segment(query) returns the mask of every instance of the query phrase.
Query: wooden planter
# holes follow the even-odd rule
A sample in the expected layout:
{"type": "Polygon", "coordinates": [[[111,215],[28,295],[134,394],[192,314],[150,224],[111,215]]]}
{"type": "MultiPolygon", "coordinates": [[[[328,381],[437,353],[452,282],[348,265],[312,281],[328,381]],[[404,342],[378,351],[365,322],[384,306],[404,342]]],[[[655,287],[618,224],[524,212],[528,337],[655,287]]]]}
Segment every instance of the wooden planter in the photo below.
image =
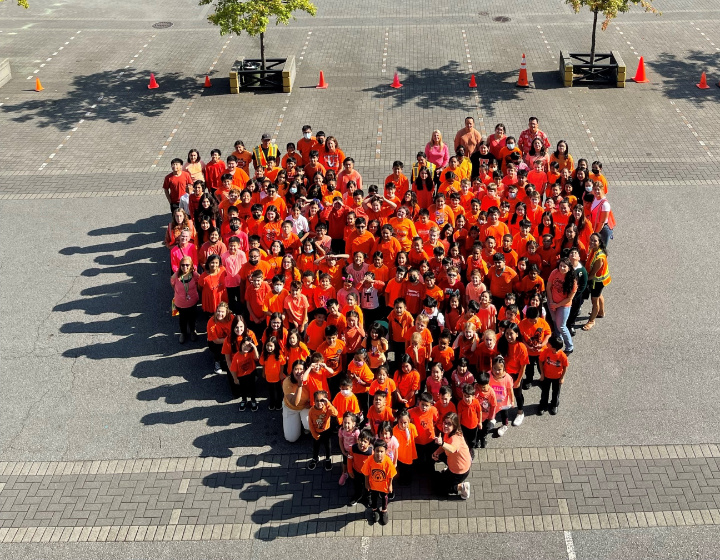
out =
{"type": "Polygon", "coordinates": [[[292,88],[296,72],[294,55],[288,58],[266,58],[266,70],[261,70],[261,59],[240,59],[233,64],[230,73],[230,93],[258,90],[271,91],[290,93],[292,88]]]}
{"type": "Polygon", "coordinates": [[[626,66],[618,51],[611,51],[611,53],[595,53],[595,64],[590,64],[590,54],[580,53],[570,53],[566,51],[561,51],[560,56],[559,68],[560,76],[565,87],[571,87],[575,84],[586,84],[609,83],[621,88],[625,88],[626,72],[626,66]]]}

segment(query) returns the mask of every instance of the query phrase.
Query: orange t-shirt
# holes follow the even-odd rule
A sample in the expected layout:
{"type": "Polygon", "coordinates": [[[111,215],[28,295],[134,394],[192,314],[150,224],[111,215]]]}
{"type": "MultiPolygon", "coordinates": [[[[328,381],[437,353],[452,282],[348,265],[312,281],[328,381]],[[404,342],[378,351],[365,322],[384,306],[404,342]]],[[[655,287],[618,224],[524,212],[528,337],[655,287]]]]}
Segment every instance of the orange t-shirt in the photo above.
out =
{"type": "Polygon", "coordinates": [[[530,319],[525,319],[519,322],[519,329],[525,343],[528,344],[527,349],[529,356],[538,356],[541,351],[532,350],[529,344],[531,343],[536,344],[545,339],[552,332],[548,323],[543,319],[538,317],[533,324],[530,319]]]}
{"type": "Polygon", "coordinates": [[[399,445],[397,453],[398,454],[397,458],[398,462],[405,464],[411,464],[417,457],[417,451],[415,445],[415,440],[418,434],[417,429],[414,424],[409,423],[407,432],[396,425],[393,429],[393,434],[398,441],[399,445]]]}
{"type": "Polygon", "coordinates": [[[308,324],[306,331],[306,343],[308,348],[312,351],[317,351],[321,344],[323,344],[325,339],[325,329],[327,325],[326,322],[319,326],[315,320],[314,320],[308,324]]]}
{"type": "Polygon", "coordinates": [[[518,374],[522,365],[526,365],[529,364],[529,360],[527,348],[523,342],[517,342],[512,344],[508,344],[508,353],[505,358],[506,364],[506,373],[513,375],[518,374]]]}
{"type": "Polygon", "coordinates": [[[440,350],[439,346],[435,346],[432,350],[430,356],[431,362],[439,362],[442,366],[444,371],[451,371],[454,360],[455,353],[452,347],[448,346],[444,351],[440,350]]]}
{"type": "Polygon", "coordinates": [[[237,377],[241,377],[249,375],[255,370],[257,364],[256,363],[254,355],[252,352],[244,353],[238,352],[234,354],[230,368],[231,371],[236,373],[237,377]]]}
{"type": "Polygon", "coordinates": [[[546,379],[559,379],[562,375],[563,369],[567,368],[569,364],[568,358],[564,351],[560,350],[557,352],[548,346],[542,350],[539,356],[539,360],[542,370],[541,370],[546,379]]]}
{"type": "Polygon", "coordinates": [[[364,362],[358,366],[355,362],[355,360],[351,360],[346,370],[353,380],[352,392],[356,394],[362,394],[368,392],[369,384],[373,381],[374,376],[368,365],[364,362]],[[368,384],[367,386],[363,386],[354,379],[355,374],[364,382],[368,384]]]}
{"type": "Polygon", "coordinates": [[[338,339],[333,347],[330,347],[326,341],[321,344],[317,349],[318,352],[322,354],[325,364],[333,370],[336,374],[341,372],[342,368],[342,355],[345,349],[345,343],[341,340],[338,339]]]}
{"type": "Polygon", "coordinates": [[[426,412],[422,412],[422,410],[417,406],[409,410],[411,420],[417,429],[418,433],[416,440],[417,443],[423,445],[431,443],[435,437],[435,425],[439,416],[437,409],[433,406],[430,406],[426,412]]]}
{"type": "MultiPolygon", "coordinates": [[[[401,317],[398,317],[394,309],[387,318],[391,327],[392,341],[397,342],[405,342],[409,330],[412,329],[414,322],[413,316],[409,312],[405,311],[401,317]]],[[[392,299],[387,301],[393,301],[392,299]]]]}
{"type": "Polygon", "coordinates": [[[381,412],[378,412],[375,406],[371,406],[367,414],[367,417],[371,428],[374,434],[378,435],[378,429],[381,423],[386,421],[393,422],[394,418],[391,407],[385,406],[381,412]]]}
{"type": "Polygon", "coordinates": [[[366,476],[370,490],[386,493],[390,491],[393,477],[396,477],[397,472],[392,460],[386,454],[381,463],[375,461],[374,456],[371,456],[366,460],[361,472],[366,476]]]}
{"type": "Polygon", "coordinates": [[[395,372],[394,378],[394,382],[401,397],[408,401],[407,408],[411,408],[415,406],[416,393],[420,387],[420,373],[414,369],[407,374],[403,373],[399,370],[395,372]]]}
{"type": "Polygon", "coordinates": [[[264,366],[264,372],[266,380],[271,383],[276,383],[281,381],[285,377],[282,372],[283,366],[286,362],[286,358],[281,354],[279,358],[277,358],[273,355],[271,355],[266,358],[261,355],[260,360],[260,364],[264,366]]]}
{"type": "Polygon", "coordinates": [[[462,426],[472,430],[477,427],[482,416],[482,411],[478,400],[474,396],[472,402],[468,405],[463,398],[457,405],[457,412],[462,426]]]}
{"type": "Polygon", "coordinates": [[[297,347],[287,347],[287,363],[291,366],[296,361],[301,360],[305,360],[309,357],[310,353],[309,349],[303,342],[299,342],[297,347]]]}
{"type": "Polygon", "coordinates": [[[350,412],[356,414],[360,414],[360,409],[357,397],[353,393],[348,397],[344,396],[339,392],[332,401],[333,406],[337,409],[339,420],[344,416],[345,412],[350,412]]]}

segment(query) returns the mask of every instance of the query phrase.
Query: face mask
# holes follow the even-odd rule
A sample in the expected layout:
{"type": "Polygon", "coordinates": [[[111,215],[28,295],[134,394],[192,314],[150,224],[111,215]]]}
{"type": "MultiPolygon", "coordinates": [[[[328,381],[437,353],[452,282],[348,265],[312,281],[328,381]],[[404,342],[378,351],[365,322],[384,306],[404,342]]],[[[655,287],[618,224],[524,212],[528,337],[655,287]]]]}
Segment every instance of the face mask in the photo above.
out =
{"type": "Polygon", "coordinates": [[[592,192],[592,186],[586,186],[585,189],[585,191],[589,193],[590,192],[592,192]]]}
{"type": "Polygon", "coordinates": [[[289,190],[290,193],[292,194],[296,194],[297,192],[297,188],[295,187],[291,187],[289,190]]]}
{"type": "Polygon", "coordinates": [[[515,199],[517,195],[517,193],[509,193],[509,198],[511,199],[515,199]]]}
{"type": "Polygon", "coordinates": [[[238,231],[240,227],[239,224],[231,224],[230,227],[231,230],[234,231],[238,231]]]}
{"type": "Polygon", "coordinates": [[[277,286],[273,286],[273,289],[274,293],[278,294],[282,291],[283,287],[282,285],[275,285],[277,286]]]}
{"type": "Polygon", "coordinates": [[[305,132],[304,134],[303,132],[303,136],[306,140],[310,140],[312,136],[311,133],[312,132],[305,132]]]}
{"type": "Polygon", "coordinates": [[[340,392],[344,397],[348,397],[351,396],[352,392],[352,391],[348,389],[345,389],[340,391],[340,392]]]}
{"type": "Polygon", "coordinates": [[[511,143],[507,144],[507,146],[508,150],[513,150],[515,148],[515,144],[511,143]]]}
{"type": "Polygon", "coordinates": [[[313,253],[313,249],[311,248],[306,248],[305,251],[306,254],[311,254],[313,253]]]}

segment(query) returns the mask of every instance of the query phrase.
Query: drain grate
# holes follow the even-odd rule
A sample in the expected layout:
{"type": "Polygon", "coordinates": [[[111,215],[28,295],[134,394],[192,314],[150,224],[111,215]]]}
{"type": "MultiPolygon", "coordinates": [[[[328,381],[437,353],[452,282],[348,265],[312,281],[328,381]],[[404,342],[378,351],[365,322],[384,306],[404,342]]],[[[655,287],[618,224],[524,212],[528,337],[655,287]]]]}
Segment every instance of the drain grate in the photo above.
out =
{"type": "Polygon", "coordinates": [[[493,18],[493,21],[501,23],[506,23],[511,21],[511,18],[506,16],[500,16],[493,18]]]}
{"type": "Polygon", "coordinates": [[[489,16],[489,12],[485,11],[480,11],[478,15],[486,17],[489,16]]]}
{"type": "Polygon", "coordinates": [[[152,27],[156,29],[164,29],[169,28],[173,26],[173,22],[158,22],[152,25],[152,27]]]}

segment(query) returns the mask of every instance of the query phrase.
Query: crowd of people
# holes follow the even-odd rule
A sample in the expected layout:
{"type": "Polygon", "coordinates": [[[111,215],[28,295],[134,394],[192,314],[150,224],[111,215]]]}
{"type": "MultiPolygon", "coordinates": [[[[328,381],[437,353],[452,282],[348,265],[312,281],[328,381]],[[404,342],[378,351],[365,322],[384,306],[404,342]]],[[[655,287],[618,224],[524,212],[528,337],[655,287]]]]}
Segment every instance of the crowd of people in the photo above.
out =
{"type": "Polygon", "coordinates": [[[190,151],[186,162],[174,158],[163,186],[172,212],[165,239],[170,255],[173,314],[179,317],[179,343],[196,340],[199,314],[217,375],[226,372],[232,396],[240,399],[240,410],[258,411],[257,389],[261,384],[269,411],[281,410],[284,437],[294,443],[306,432],[312,436],[312,456],[306,468],[316,469],[323,453],[325,471],[333,470],[332,449],[336,444],[342,456],[341,486],[352,480],[352,503],[369,506],[369,522],[386,523],[395,483],[406,484],[415,476],[432,476],[435,489],[442,494],[470,495],[468,476],[476,448],[485,448],[489,436],[501,437],[524,422],[525,393],[539,385],[538,415],[557,414],[577,327],[588,332],[605,314],[603,288],[610,283],[607,249],[615,224],[601,162],[574,158],[564,139],[553,146],[534,116],[518,137],[509,136],[501,123],[484,139],[469,116],[449,146],[438,129],[410,167],[397,160],[382,185],[367,184],[335,137],[303,126],[301,140],[287,144],[284,154],[266,133],[250,152],[240,140],[226,159],[214,148],[206,164],[196,149],[190,151]],[[577,326],[581,305],[590,298],[589,319],[577,326]],[[448,466],[437,474],[433,465],[440,460],[448,466]]]}

